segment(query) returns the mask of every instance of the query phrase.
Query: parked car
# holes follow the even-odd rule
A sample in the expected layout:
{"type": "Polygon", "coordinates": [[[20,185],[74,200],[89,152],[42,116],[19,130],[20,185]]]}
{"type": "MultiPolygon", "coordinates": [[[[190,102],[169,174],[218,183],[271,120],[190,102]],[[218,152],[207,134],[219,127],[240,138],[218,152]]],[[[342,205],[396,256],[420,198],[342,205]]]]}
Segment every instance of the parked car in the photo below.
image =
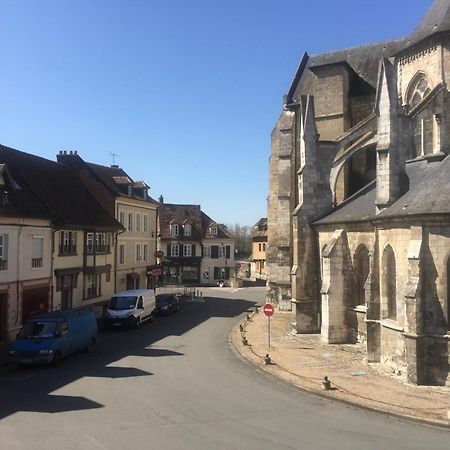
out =
{"type": "Polygon", "coordinates": [[[179,311],[179,303],[178,299],[175,295],[171,294],[161,294],[156,297],[156,306],[155,311],[157,315],[168,315],[179,311]]]}
{"type": "Polygon", "coordinates": [[[108,305],[106,315],[106,327],[127,326],[138,328],[142,322],[153,319],[156,301],[154,291],[150,289],[139,289],[126,291],[114,294],[111,298],[108,305]]]}
{"type": "Polygon", "coordinates": [[[39,363],[43,364],[50,363],[56,364],[64,357],[81,350],[88,350],[96,342],[97,330],[97,322],[93,308],[78,309],[52,312],[40,314],[26,321],[17,336],[16,340],[11,343],[10,350],[10,357],[20,365],[39,363]]]}

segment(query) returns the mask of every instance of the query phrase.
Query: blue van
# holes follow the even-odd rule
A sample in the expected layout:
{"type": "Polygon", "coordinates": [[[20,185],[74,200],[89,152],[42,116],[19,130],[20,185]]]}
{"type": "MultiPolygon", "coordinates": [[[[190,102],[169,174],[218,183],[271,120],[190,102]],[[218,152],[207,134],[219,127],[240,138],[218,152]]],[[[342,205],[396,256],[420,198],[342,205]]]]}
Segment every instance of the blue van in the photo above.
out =
{"type": "Polygon", "coordinates": [[[64,311],[56,311],[37,315],[25,322],[15,341],[11,343],[10,350],[11,359],[21,365],[41,363],[43,364],[50,363],[56,364],[65,356],[84,349],[88,350],[96,342],[97,330],[97,322],[93,308],[84,308],[64,311]]]}

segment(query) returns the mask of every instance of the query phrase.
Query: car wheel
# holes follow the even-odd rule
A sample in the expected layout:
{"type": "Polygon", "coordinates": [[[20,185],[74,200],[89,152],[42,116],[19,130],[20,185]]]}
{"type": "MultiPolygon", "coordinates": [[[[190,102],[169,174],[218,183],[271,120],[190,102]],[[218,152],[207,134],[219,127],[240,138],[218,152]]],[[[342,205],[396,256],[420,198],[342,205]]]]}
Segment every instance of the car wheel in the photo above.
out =
{"type": "Polygon", "coordinates": [[[53,367],[57,367],[61,362],[62,359],[61,354],[58,350],[53,356],[52,361],[51,363],[53,367]]]}
{"type": "Polygon", "coordinates": [[[96,342],[96,338],[94,337],[93,337],[85,348],[84,351],[87,353],[92,352],[95,346],[96,342]]]}

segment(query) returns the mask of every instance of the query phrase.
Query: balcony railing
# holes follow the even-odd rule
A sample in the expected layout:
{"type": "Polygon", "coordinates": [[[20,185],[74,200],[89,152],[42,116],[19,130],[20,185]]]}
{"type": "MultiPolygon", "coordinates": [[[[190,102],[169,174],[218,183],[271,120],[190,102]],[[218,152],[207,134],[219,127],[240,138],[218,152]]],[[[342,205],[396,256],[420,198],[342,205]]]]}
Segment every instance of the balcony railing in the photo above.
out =
{"type": "Polygon", "coordinates": [[[32,268],[39,268],[43,267],[43,259],[41,258],[32,258],[32,268]]]}
{"type": "Polygon", "coordinates": [[[7,260],[4,260],[0,259],[0,270],[7,270],[8,266],[7,268],[7,260]]]}
{"type": "Polygon", "coordinates": [[[105,245],[107,244],[103,245],[87,245],[86,248],[86,253],[90,254],[109,253],[110,253],[110,245],[105,245]]]}
{"type": "Polygon", "coordinates": [[[72,255],[76,255],[76,245],[72,244],[68,244],[66,245],[60,245],[59,248],[59,256],[65,256],[72,255]]]}

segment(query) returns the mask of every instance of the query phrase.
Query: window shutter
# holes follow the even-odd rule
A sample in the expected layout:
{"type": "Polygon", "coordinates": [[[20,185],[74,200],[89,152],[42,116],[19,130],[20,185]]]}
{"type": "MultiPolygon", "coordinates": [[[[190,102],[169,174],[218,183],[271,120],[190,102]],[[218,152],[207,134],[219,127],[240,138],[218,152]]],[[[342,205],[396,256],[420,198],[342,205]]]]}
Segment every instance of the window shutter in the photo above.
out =
{"type": "Polygon", "coordinates": [[[32,258],[35,259],[42,258],[43,256],[43,238],[38,237],[32,239],[32,258]]]}
{"type": "Polygon", "coordinates": [[[226,246],[226,258],[229,259],[230,257],[230,246],[226,246]]]}
{"type": "Polygon", "coordinates": [[[196,256],[196,245],[194,244],[192,244],[192,256],[196,256]]]}
{"type": "Polygon", "coordinates": [[[167,246],[167,251],[166,256],[169,257],[171,256],[171,246],[169,243],[167,246]]]}

